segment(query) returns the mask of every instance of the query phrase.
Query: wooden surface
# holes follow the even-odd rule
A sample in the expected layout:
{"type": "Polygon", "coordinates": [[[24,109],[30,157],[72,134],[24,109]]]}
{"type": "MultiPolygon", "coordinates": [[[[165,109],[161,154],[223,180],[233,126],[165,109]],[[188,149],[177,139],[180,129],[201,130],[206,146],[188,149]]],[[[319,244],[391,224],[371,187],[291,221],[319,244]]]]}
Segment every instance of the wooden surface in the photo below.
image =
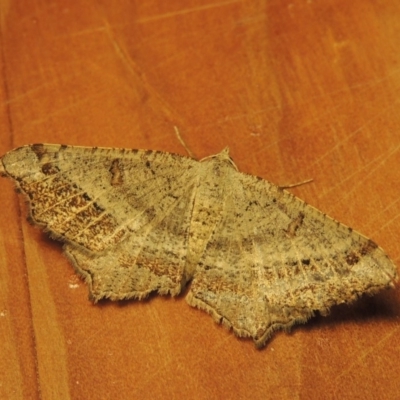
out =
{"type": "MultiPolygon", "coordinates": [[[[40,142],[81,145],[144,148],[185,153],[173,130],[176,125],[189,148],[199,158],[216,153],[228,145],[238,168],[280,184],[295,183],[311,177],[315,182],[292,189],[292,193],[377,241],[400,267],[400,50],[400,4],[398,0],[285,0],[253,1],[249,0],[97,1],[4,0],[0,2],[1,44],[0,154],[25,143],[40,142]]],[[[187,305],[183,296],[174,299],[155,296],[144,302],[90,304],[86,289],[62,254],[61,246],[26,222],[26,206],[8,180],[0,180],[0,399],[221,399],[398,398],[400,391],[400,289],[365,298],[352,305],[335,307],[329,317],[317,317],[288,334],[278,333],[263,351],[256,350],[251,340],[241,340],[213,322],[208,315],[187,305]]]]}

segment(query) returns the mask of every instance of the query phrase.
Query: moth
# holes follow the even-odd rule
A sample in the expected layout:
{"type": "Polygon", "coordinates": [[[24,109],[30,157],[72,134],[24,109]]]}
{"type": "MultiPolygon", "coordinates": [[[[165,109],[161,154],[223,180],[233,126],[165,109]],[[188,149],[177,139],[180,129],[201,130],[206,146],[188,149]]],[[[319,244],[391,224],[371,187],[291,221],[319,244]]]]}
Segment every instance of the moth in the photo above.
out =
{"type": "Polygon", "coordinates": [[[103,298],[118,300],[133,298],[143,299],[152,292],[176,297],[190,281],[191,285],[186,298],[188,303],[209,313],[218,322],[233,330],[239,337],[251,337],[257,346],[263,346],[276,329],[288,330],[296,323],[304,323],[317,311],[325,315],[333,304],[355,301],[362,294],[373,294],[382,289],[393,287],[398,278],[396,268],[385,252],[371,240],[334,220],[281,188],[260,178],[239,172],[227,149],[198,161],[190,158],[158,151],[124,149],[79,147],[35,143],[12,150],[1,158],[0,171],[2,175],[12,179],[29,203],[31,221],[50,233],[51,237],[64,243],[64,251],[77,272],[87,283],[91,299],[95,302],[103,298]]]}

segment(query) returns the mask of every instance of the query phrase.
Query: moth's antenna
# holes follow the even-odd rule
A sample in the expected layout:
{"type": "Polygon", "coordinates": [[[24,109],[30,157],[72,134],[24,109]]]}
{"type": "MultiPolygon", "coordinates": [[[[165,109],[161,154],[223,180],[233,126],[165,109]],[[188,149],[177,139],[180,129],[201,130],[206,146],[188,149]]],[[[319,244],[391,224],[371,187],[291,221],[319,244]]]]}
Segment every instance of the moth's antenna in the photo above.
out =
{"type": "Polygon", "coordinates": [[[314,181],[313,180],[312,178],[297,183],[285,185],[279,185],[280,190],[281,189],[285,189],[297,187],[302,185],[307,184],[314,181]]]}
{"type": "Polygon", "coordinates": [[[175,133],[179,141],[183,147],[184,147],[188,154],[191,158],[195,158],[194,154],[192,153],[183,140],[180,134],[179,130],[177,126],[174,126],[175,133]]]}

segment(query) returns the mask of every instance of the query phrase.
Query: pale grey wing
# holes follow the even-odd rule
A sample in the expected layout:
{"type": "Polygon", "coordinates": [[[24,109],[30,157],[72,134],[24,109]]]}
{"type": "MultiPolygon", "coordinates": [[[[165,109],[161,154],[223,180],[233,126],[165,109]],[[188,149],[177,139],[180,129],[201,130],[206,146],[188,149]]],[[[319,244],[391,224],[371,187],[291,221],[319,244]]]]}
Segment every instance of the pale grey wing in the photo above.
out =
{"type": "Polygon", "coordinates": [[[191,216],[193,200],[198,182],[198,162],[181,156],[166,153],[136,150],[87,148],[53,145],[35,145],[19,148],[6,154],[2,160],[5,175],[14,179],[29,199],[32,222],[44,227],[58,239],[66,242],[65,251],[77,270],[88,283],[91,296],[94,301],[104,297],[115,299],[142,298],[152,291],[157,291],[162,294],[178,294],[188,278],[185,273],[188,227],[191,216]]]}
{"type": "Polygon", "coordinates": [[[251,337],[261,347],[276,329],[289,329],[294,323],[305,322],[316,309],[324,313],[334,304],[351,301],[363,293],[372,293],[392,285],[397,276],[395,267],[383,251],[373,242],[332,219],[285,191],[258,178],[232,171],[235,175],[227,185],[227,195],[225,201],[225,213],[197,268],[187,299],[189,303],[210,313],[216,321],[232,328],[237,335],[251,337]]]}
{"type": "Polygon", "coordinates": [[[142,299],[152,292],[175,295],[179,294],[189,278],[185,270],[187,258],[189,229],[195,188],[188,183],[184,192],[177,192],[177,200],[164,216],[149,224],[119,243],[108,251],[100,253],[89,253],[77,247],[66,245],[65,251],[78,273],[84,277],[89,286],[90,298],[95,301],[105,297],[114,300],[133,298],[142,299]]]}
{"type": "Polygon", "coordinates": [[[195,184],[197,161],[173,154],[140,150],[93,148],[53,145],[31,145],[16,149],[2,156],[3,174],[14,179],[19,187],[28,197],[32,221],[50,231],[55,238],[94,252],[101,252],[135,234],[149,224],[154,224],[165,216],[189,186],[195,184]]]}

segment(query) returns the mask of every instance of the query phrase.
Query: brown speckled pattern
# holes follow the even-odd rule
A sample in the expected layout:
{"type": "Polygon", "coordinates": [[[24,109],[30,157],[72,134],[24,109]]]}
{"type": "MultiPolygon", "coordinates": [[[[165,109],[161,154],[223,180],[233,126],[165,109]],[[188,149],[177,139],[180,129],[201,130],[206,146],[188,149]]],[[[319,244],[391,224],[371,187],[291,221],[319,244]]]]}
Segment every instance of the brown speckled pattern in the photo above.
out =
{"type": "Polygon", "coordinates": [[[375,243],[325,215],[282,189],[262,179],[238,172],[226,149],[216,155],[198,161],[177,155],[154,151],[75,147],[37,144],[16,149],[3,156],[0,173],[13,179],[29,201],[31,220],[49,231],[54,238],[65,242],[65,251],[77,271],[88,283],[91,298],[95,301],[105,297],[114,300],[146,297],[151,291],[177,296],[188,281],[193,280],[187,299],[189,304],[205,310],[217,321],[232,329],[237,335],[251,337],[261,347],[276,329],[288,329],[297,322],[305,322],[317,310],[325,314],[333,304],[353,301],[363,293],[374,293],[393,284],[397,279],[396,268],[384,252],[375,243]]]}

